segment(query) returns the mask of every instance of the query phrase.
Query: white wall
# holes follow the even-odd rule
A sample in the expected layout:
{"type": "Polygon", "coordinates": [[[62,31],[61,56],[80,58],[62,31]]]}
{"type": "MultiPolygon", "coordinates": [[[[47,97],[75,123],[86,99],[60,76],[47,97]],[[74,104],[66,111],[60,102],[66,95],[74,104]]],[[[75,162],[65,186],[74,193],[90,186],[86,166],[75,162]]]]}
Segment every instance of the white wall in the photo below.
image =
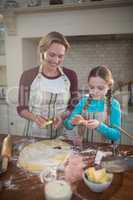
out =
{"type": "Polygon", "coordinates": [[[22,14],[18,16],[17,27],[18,34],[22,37],[31,37],[42,36],[48,32],[51,31],[55,30],[63,32],[66,35],[85,35],[106,34],[129,33],[133,33],[133,7],[119,7],[117,8],[108,8],[80,10],[52,12],[41,13],[31,14],[22,14]]]}
{"type": "Polygon", "coordinates": [[[6,39],[6,56],[7,72],[7,78],[8,86],[17,86],[20,74],[21,74],[23,68],[22,63],[23,63],[22,60],[22,39],[20,37],[16,36],[7,36],[6,39]]]}
{"type": "Polygon", "coordinates": [[[18,85],[19,78],[26,65],[33,64],[35,63],[34,59],[33,62],[29,61],[31,57],[31,51],[34,55],[36,53],[31,48],[35,45],[30,42],[26,43],[23,39],[28,38],[38,38],[53,30],[59,31],[67,35],[89,35],[106,34],[129,33],[133,33],[133,7],[116,7],[111,8],[104,8],[80,10],[68,10],[51,12],[35,13],[17,14],[17,36],[6,36],[6,46],[7,68],[7,78],[8,86],[14,86],[18,85]]]}
{"type": "Polygon", "coordinates": [[[6,59],[5,55],[0,55],[0,65],[6,65],[6,59]]]}
{"type": "Polygon", "coordinates": [[[23,44],[22,49],[23,47],[23,56],[22,54],[23,58],[23,70],[25,70],[32,67],[37,65],[37,59],[38,61],[37,57],[38,59],[37,45],[38,45],[36,40],[30,39],[23,39],[22,44],[23,44]]]}
{"type": "Polygon", "coordinates": [[[18,87],[20,76],[23,70],[22,53],[22,39],[20,37],[16,36],[7,36],[6,39],[6,56],[7,74],[7,87],[8,85],[7,94],[7,100],[8,104],[13,104],[17,103],[18,95],[18,87]]]}

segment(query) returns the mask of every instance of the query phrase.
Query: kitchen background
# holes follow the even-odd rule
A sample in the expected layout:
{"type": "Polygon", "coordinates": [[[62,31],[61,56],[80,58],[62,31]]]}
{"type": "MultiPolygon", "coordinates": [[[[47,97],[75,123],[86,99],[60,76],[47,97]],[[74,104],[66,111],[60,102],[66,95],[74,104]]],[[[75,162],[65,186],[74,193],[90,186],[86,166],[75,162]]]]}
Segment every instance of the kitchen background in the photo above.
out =
{"type": "MultiPolygon", "coordinates": [[[[102,64],[107,64],[112,70],[115,80],[115,95],[120,100],[123,114],[122,121],[122,125],[129,133],[133,135],[133,85],[132,87],[133,79],[133,13],[133,0],[105,0],[97,1],[91,0],[69,1],[71,0],[57,1],[62,4],[50,5],[50,1],[40,1],[12,0],[4,1],[0,1],[0,14],[3,14],[4,18],[0,25],[0,133],[23,134],[24,120],[18,116],[16,110],[18,86],[20,77],[23,71],[32,67],[38,64],[38,60],[37,47],[40,37],[53,30],[59,31],[66,35],[71,44],[71,49],[66,57],[64,65],[75,70],[77,72],[79,81],[79,90],[82,96],[86,92],[87,86],[87,75],[92,67],[102,64]],[[7,95],[5,99],[5,91],[7,95]]],[[[120,143],[131,144],[133,143],[124,135],[120,143]]]]}

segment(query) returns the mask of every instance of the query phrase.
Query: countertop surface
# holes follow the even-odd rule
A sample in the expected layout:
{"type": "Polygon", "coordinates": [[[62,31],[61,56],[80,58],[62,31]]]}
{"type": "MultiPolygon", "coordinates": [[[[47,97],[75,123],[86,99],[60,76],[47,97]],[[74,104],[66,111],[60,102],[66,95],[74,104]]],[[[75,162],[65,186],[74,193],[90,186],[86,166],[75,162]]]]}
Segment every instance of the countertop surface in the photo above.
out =
{"type": "MultiPolygon", "coordinates": [[[[15,151],[12,152],[14,152],[9,164],[8,169],[6,172],[0,175],[0,181],[6,183],[5,186],[0,189],[0,199],[3,200],[8,200],[12,199],[17,200],[45,200],[44,193],[44,184],[42,184],[38,175],[36,174],[32,175],[22,169],[18,168],[16,164],[17,160],[17,153],[15,156],[15,151]]],[[[95,193],[90,191],[88,187],[84,184],[83,180],[80,181],[77,185],[76,191],[73,193],[72,200],[124,200],[129,199],[127,200],[132,200],[133,180],[133,169],[132,169],[125,172],[120,173],[116,173],[115,172],[113,181],[111,185],[106,191],[99,193],[95,193]]],[[[24,141],[29,142],[29,138],[18,136],[12,136],[13,146],[16,145],[19,147],[24,141]]],[[[132,151],[133,147],[132,146],[124,145],[120,145],[120,151],[132,151]]],[[[6,135],[1,134],[0,137],[0,147],[2,144],[3,139],[6,135]]],[[[101,148],[101,146],[103,144],[99,144],[101,148]]],[[[99,147],[97,143],[96,145],[98,147],[99,147]]]]}

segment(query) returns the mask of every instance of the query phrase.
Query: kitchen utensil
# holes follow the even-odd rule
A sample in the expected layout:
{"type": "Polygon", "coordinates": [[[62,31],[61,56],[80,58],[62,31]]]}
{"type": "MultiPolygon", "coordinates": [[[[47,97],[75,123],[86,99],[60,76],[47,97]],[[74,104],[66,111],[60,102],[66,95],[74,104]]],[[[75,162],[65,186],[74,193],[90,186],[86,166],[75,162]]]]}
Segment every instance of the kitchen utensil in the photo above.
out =
{"type": "Polygon", "coordinates": [[[105,159],[101,162],[101,166],[105,168],[106,168],[107,171],[113,173],[118,173],[123,172],[128,170],[133,169],[133,156],[115,156],[117,157],[103,158],[105,159]]]}
{"type": "Polygon", "coordinates": [[[130,135],[132,134],[130,134],[125,130],[122,128],[115,126],[114,127],[116,128],[122,133],[127,136],[127,137],[133,141],[133,137],[130,135]]]}

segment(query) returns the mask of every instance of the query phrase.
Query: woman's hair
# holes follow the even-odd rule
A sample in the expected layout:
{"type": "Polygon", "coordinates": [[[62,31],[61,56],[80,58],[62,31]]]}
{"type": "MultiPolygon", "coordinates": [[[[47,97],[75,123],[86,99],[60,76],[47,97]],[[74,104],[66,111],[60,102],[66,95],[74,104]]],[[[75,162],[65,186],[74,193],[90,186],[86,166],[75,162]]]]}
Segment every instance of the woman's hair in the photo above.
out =
{"type": "Polygon", "coordinates": [[[64,35],[58,32],[54,31],[55,32],[51,32],[49,33],[40,40],[39,45],[39,51],[40,53],[44,53],[50,46],[52,43],[58,43],[64,45],[64,46],[67,51],[69,47],[70,49],[70,45],[64,35]]]}
{"type": "MultiPolygon", "coordinates": [[[[106,120],[109,125],[109,118],[111,110],[111,102],[112,92],[112,88],[114,81],[112,76],[112,72],[110,71],[108,67],[104,66],[98,66],[94,68],[90,71],[88,78],[88,82],[89,81],[91,77],[99,77],[106,81],[107,85],[108,83],[109,89],[107,92],[106,96],[107,110],[107,118],[106,120]]],[[[83,109],[85,111],[89,105],[91,101],[92,97],[90,95],[89,98],[88,98],[86,103],[83,109]]]]}

